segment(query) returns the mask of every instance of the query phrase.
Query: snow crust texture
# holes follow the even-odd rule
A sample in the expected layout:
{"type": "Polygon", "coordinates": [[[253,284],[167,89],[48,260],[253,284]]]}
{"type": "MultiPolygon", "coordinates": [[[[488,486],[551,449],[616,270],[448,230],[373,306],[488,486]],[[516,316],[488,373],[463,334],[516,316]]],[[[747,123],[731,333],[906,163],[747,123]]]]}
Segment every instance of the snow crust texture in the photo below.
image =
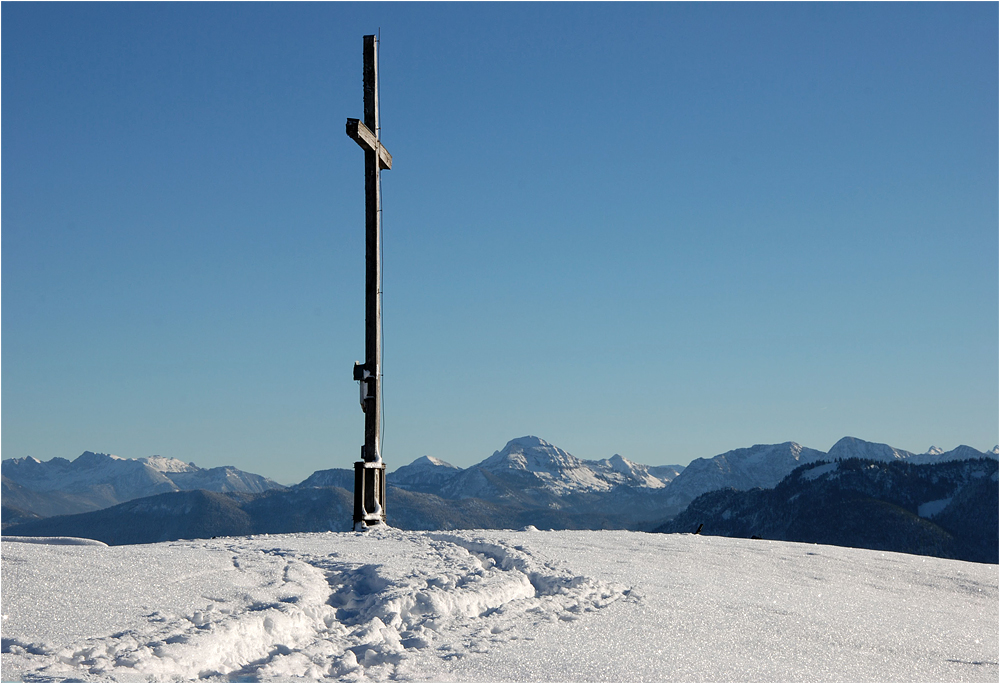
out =
{"type": "Polygon", "coordinates": [[[487,653],[493,644],[514,639],[539,621],[570,621],[629,596],[624,585],[597,581],[538,560],[516,547],[467,535],[401,533],[385,528],[364,534],[308,535],[106,548],[100,554],[14,543],[3,545],[3,678],[22,680],[285,680],[289,678],[362,680],[437,678],[442,664],[471,653],[487,653]],[[114,578],[111,585],[94,586],[95,577],[114,578]],[[68,570],[72,579],[61,587],[59,577],[68,570]]]}
{"type": "Polygon", "coordinates": [[[92,546],[100,546],[104,547],[108,546],[106,543],[96,540],[77,537],[38,537],[16,536],[4,536],[0,538],[0,543],[25,543],[49,545],[92,546]]]}
{"type": "Polygon", "coordinates": [[[387,528],[367,532],[264,536],[112,547],[2,543],[2,678],[7,681],[289,681],[294,679],[356,681],[997,681],[998,628],[997,566],[934,558],[783,542],[614,531],[540,532],[529,527],[522,531],[404,532],[387,528]]]}

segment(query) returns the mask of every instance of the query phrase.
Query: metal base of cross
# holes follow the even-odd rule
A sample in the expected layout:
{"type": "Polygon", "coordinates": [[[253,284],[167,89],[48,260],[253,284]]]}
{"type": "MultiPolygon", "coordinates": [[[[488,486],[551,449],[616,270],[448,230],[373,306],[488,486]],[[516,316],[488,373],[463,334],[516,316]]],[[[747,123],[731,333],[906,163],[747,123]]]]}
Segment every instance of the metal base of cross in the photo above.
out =
{"type": "Polygon", "coordinates": [[[359,529],[359,523],[368,526],[380,525],[386,523],[385,496],[385,464],[360,461],[355,463],[355,481],[354,526],[355,530],[359,529]]]}

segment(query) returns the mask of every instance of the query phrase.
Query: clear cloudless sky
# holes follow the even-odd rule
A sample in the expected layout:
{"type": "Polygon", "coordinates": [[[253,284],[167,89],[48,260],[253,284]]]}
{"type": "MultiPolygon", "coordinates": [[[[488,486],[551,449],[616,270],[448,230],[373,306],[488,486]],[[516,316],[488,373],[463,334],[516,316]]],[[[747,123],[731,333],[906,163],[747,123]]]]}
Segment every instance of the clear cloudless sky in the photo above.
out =
{"type": "Polygon", "coordinates": [[[384,179],[385,458],[391,470],[426,453],[468,467],[521,435],[535,434],[582,458],[624,457],[647,464],[680,463],[759,443],[794,441],[824,451],[845,434],[922,453],[930,446],[992,448],[998,441],[998,12],[997,3],[651,4],[2,3],[2,456],[70,459],[89,449],[131,458],[159,454],[209,467],[228,464],[293,484],[317,469],[352,466],[363,442],[363,418],[351,366],[364,358],[364,153],[344,133],[345,118],[362,116],[362,35],[380,30],[382,139],[395,161],[384,179]]]}

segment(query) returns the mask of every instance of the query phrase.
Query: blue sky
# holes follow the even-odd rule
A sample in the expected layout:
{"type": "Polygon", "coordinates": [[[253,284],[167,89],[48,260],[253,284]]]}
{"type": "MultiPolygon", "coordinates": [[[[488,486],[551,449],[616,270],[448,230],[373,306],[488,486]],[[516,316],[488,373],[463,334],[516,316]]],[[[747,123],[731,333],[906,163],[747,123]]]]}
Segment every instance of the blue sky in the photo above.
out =
{"type": "Polygon", "coordinates": [[[361,117],[361,35],[381,30],[381,133],[395,166],[384,174],[385,458],[391,469],[426,453],[468,467],[520,435],[535,434],[583,458],[624,457],[649,464],[682,463],[756,443],[794,441],[824,451],[846,434],[915,451],[966,444],[985,450],[998,442],[998,9],[996,4],[123,4],[2,4],[2,457],[72,458],[87,449],[134,457],[162,454],[206,466],[230,464],[291,484],[322,468],[351,466],[363,441],[363,418],[350,368],[363,357],[364,235],[363,154],[344,133],[345,117],[361,117]]]}

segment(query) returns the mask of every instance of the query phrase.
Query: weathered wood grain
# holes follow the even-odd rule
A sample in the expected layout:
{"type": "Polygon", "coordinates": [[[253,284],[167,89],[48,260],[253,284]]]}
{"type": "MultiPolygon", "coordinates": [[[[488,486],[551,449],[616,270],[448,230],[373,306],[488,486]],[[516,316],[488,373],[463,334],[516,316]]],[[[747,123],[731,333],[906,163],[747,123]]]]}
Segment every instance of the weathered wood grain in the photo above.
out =
{"type": "Polygon", "coordinates": [[[392,166],[392,156],[376,138],[374,134],[358,119],[348,118],[346,128],[347,135],[357,142],[361,148],[367,152],[377,152],[379,156],[380,170],[391,170],[392,166]]]}

